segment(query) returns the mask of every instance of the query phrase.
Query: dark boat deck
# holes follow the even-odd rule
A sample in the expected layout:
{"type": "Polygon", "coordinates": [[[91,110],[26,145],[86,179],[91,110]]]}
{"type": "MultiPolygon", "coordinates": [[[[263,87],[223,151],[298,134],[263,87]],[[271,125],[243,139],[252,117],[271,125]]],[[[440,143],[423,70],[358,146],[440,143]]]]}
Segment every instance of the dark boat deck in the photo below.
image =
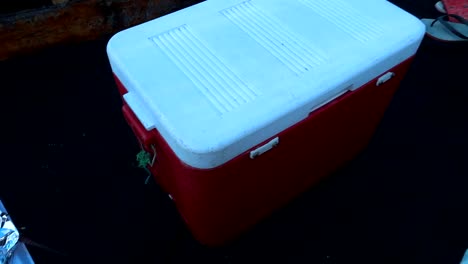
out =
{"type": "MultiPolygon", "coordinates": [[[[2,82],[2,119],[0,197],[18,226],[25,226],[24,234],[36,241],[69,254],[66,258],[29,247],[37,263],[257,263],[458,263],[468,246],[468,88],[466,84],[466,70],[455,63],[468,61],[468,47],[464,44],[446,44],[425,40],[411,68],[370,145],[356,160],[259,225],[232,245],[217,249],[204,248],[191,238],[170,201],[154,184],[144,185],[145,173],[134,167],[138,145],[122,117],[120,99],[112,78],[105,51],[108,36],[92,42],[58,47],[0,63],[2,82]]],[[[396,0],[394,2],[419,17],[433,17],[437,15],[432,1],[396,0]]]]}

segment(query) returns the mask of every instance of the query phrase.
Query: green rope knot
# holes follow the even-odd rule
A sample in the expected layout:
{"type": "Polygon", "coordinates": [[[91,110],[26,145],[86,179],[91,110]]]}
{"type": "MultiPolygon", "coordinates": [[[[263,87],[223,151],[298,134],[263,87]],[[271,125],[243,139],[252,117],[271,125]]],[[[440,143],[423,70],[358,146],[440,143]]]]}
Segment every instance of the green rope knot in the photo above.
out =
{"type": "Polygon", "coordinates": [[[138,167],[142,168],[146,168],[147,166],[151,161],[151,155],[147,152],[145,150],[141,150],[137,155],[137,157],[138,167]]]}

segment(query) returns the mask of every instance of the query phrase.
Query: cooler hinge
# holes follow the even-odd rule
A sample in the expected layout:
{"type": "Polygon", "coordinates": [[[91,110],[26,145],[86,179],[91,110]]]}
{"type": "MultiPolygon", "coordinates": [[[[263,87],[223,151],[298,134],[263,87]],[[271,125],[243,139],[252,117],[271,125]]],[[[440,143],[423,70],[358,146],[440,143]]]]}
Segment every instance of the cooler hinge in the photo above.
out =
{"type": "Polygon", "coordinates": [[[264,145],[250,152],[250,158],[253,159],[254,159],[259,156],[270,150],[275,147],[279,144],[279,137],[276,137],[276,138],[270,141],[264,145]]]}
{"type": "Polygon", "coordinates": [[[376,86],[379,86],[385,83],[394,77],[395,77],[396,74],[392,72],[387,72],[387,73],[381,76],[377,81],[376,86]]]}

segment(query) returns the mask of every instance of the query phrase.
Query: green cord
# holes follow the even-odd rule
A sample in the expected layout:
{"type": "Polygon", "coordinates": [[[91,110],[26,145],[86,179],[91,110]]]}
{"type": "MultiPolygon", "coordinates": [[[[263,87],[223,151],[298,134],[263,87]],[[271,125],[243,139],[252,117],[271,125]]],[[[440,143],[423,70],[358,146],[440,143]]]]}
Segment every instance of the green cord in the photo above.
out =
{"type": "Polygon", "coordinates": [[[147,178],[146,176],[145,184],[149,184],[148,183],[151,177],[151,173],[148,169],[147,166],[150,162],[151,161],[151,157],[150,154],[143,150],[141,150],[137,155],[138,168],[143,168],[148,174],[147,178]]]}
{"type": "Polygon", "coordinates": [[[148,174],[147,178],[146,176],[145,184],[146,186],[149,182],[149,180],[150,180],[152,175],[150,171],[146,168],[144,168],[145,170],[148,174]]]}

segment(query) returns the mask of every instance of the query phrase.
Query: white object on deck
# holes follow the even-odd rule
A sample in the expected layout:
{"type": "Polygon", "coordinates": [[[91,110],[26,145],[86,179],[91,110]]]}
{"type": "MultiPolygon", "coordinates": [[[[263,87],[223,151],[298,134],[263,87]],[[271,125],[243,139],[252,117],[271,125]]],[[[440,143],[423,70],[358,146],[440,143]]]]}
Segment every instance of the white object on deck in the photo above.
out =
{"type": "MultiPolygon", "coordinates": [[[[14,253],[10,259],[9,264],[34,264],[34,262],[28,251],[26,247],[23,242],[18,242],[14,251],[14,253]]],[[[9,221],[7,226],[4,227],[16,230],[17,230],[13,223],[9,221]]],[[[0,200],[0,212],[7,212],[2,202],[0,200]]]]}

